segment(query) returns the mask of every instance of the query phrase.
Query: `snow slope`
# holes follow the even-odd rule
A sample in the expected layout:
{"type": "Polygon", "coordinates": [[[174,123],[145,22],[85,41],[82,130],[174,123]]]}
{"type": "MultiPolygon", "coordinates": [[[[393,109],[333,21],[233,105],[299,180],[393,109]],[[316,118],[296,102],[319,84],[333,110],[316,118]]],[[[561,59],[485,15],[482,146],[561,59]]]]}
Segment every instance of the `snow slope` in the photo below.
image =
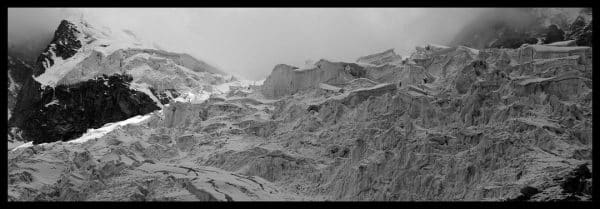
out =
{"type": "MultiPolygon", "coordinates": [[[[42,89],[46,87],[55,87],[59,85],[70,85],[96,78],[103,75],[128,74],[133,76],[132,88],[145,93],[156,101],[159,106],[162,106],[151,92],[150,87],[160,93],[167,89],[174,90],[183,95],[204,95],[213,91],[211,86],[223,84],[227,81],[228,76],[211,66],[186,54],[168,52],[155,48],[153,44],[143,41],[130,31],[124,30],[116,30],[96,24],[90,24],[87,20],[70,18],[68,21],[73,24],[71,32],[82,45],[74,55],[65,59],[56,55],[57,47],[55,43],[51,44],[48,51],[51,61],[47,58],[41,62],[46,71],[33,79],[42,84],[42,89]]],[[[60,44],[64,44],[61,39],[60,44]]]]}

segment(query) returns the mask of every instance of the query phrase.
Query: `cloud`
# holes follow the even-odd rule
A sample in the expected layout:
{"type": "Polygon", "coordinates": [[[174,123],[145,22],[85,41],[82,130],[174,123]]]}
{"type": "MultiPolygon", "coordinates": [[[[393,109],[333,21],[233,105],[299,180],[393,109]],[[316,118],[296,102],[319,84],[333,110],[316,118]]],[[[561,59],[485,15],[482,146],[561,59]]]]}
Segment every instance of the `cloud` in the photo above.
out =
{"type": "Polygon", "coordinates": [[[84,9],[36,8],[21,9],[9,8],[9,42],[16,48],[28,48],[37,49],[44,48],[62,17],[83,14],[85,18],[111,27],[131,30],[144,40],[153,41],[166,50],[188,53],[211,64],[218,66],[225,71],[246,79],[263,79],[270,73],[275,65],[282,63],[302,66],[307,59],[316,60],[323,58],[335,61],[353,61],[358,57],[396,47],[397,53],[407,53],[417,45],[428,43],[447,43],[468,22],[489,9],[468,8],[464,9],[458,8],[88,8],[84,9]],[[41,40],[35,44],[30,40],[41,40]]]}
{"type": "Polygon", "coordinates": [[[22,59],[23,58],[27,59],[31,61],[36,59],[39,54],[47,45],[51,41],[54,32],[60,21],[66,17],[78,14],[78,11],[73,9],[59,8],[8,8],[8,22],[7,26],[8,34],[8,50],[11,52],[20,54],[22,59]]]}

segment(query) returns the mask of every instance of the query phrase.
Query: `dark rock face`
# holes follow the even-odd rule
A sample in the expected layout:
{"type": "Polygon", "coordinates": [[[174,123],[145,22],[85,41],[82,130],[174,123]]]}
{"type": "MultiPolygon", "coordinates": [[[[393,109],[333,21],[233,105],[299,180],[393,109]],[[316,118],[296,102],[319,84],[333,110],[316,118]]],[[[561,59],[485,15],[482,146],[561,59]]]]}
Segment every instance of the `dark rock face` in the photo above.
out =
{"type": "Polygon", "coordinates": [[[487,13],[483,14],[465,26],[449,45],[453,46],[462,45],[473,48],[481,49],[486,48],[517,48],[526,43],[537,43],[536,37],[541,37],[544,33],[545,28],[534,14],[531,8],[521,8],[513,10],[499,10],[495,12],[487,13]]]}
{"type": "Polygon", "coordinates": [[[21,59],[10,56],[8,56],[8,62],[7,71],[8,75],[7,79],[8,93],[7,97],[8,101],[8,108],[12,111],[16,104],[18,96],[22,87],[28,78],[32,73],[33,69],[31,65],[25,61],[21,60],[21,59]]]}
{"type": "Polygon", "coordinates": [[[482,14],[481,16],[465,26],[449,45],[453,46],[462,45],[478,49],[489,48],[517,48],[524,44],[537,44],[539,39],[545,44],[561,41],[570,40],[576,40],[577,46],[591,46],[592,30],[591,18],[587,22],[585,16],[591,16],[591,9],[584,9],[580,11],[580,15],[576,20],[571,23],[567,16],[563,14],[547,14],[539,9],[527,8],[512,10],[504,10],[496,12],[482,14]]]}
{"type": "Polygon", "coordinates": [[[28,140],[33,140],[34,144],[57,141],[61,140],[65,141],[77,138],[89,128],[98,128],[107,123],[124,120],[133,116],[138,115],[146,114],[155,110],[159,109],[151,98],[143,93],[129,89],[129,82],[133,79],[127,75],[113,75],[111,76],[106,76],[69,86],[58,86],[55,88],[46,88],[41,91],[41,100],[31,105],[32,113],[22,120],[27,121],[20,126],[23,131],[23,137],[28,140]]]}
{"type": "Polygon", "coordinates": [[[563,30],[559,29],[557,25],[550,25],[546,34],[546,38],[544,39],[544,43],[547,44],[556,42],[565,40],[564,39],[564,36],[565,34],[563,30]]]}
{"type": "Polygon", "coordinates": [[[570,28],[570,32],[567,34],[567,38],[571,40],[575,40],[577,45],[580,46],[592,46],[592,21],[589,21],[587,24],[582,16],[580,16],[571,24],[570,28]]]}
{"type": "Polygon", "coordinates": [[[366,70],[358,65],[354,64],[355,63],[350,63],[350,64],[346,66],[347,72],[351,75],[356,78],[364,78],[366,75],[366,70]]]}
{"type": "Polygon", "coordinates": [[[158,91],[153,88],[149,88],[152,94],[158,98],[162,105],[170,103],[175,98],[179,97],[180,95],[176,90],[172,89],[166,89],[161,92],[158,91]],[[168,92],[169,94],[166,93],[168,92]]]}
{"type": "Polygon", "coordinates": [[[32,76],[38,76],[44,73],[46,69],[54,64],[54,60],[52,58],[52,54],[63,59],[67,59],[71,57],[82,47],[82,43],[76,38],[79,33],[75,25],[63,19],[55,32],[54,37],[50,43],[38,58],[30,73],[28,73],[18,94],[12,116],[8,123],[9,128],[12,127],[21,127],[23,123],[27,123],[26,119],[31,117],[37,113],[32,110],[36,108],[31,105],[41,102],[41,84],[34,80],[32,76]]]}
{"type": "Polygon", "coordinates": [[[525,186],[527,187],[524,187],[520,190],[521,194],[515,198],[513,199],[509,199],[506,201],[525,201],[530,200],[530,199],[532,196],[541,192],[540,190],[534,187],[529,186],[525,186]]]}
{"type": "MultiPolygon", "coordinates": [[[[8,88],[7,95],[8,119],[14,118],[14,113],[21,90],[29,78],[30,80],[33,69],[32,65],[21,59],[8,55],[7,78],[7,84],[8,88]]],[[[17,129],[12,130],[11,131],[9,127],[8,136],[8,141],[12,142],[16,140],[18,141],[22,140],[20,135],[18,134],[19,130],[17,129]]]]}
{"type": "Polygon", "coordinates": [[[53,55],[63,59],[67,59],[75,55],[83,45],[77,38],[82,34],[75,25],[63,19],[55,32],[53,40],[38,58],[35,67],[29,71],[22,71],[18,79],[23,78],[23,83],[15,103],[13,113],[8,125],[9,130],[14,127],[21,130],[23,139],[37,144],[47,142],[71,140],[80,136],[91,128],[98,128],[107,123],[119,121],[138,115],[146,114],[159,108],[150,97],[141,92],[131,90],[128,83],[132,81],[131,75],[118,75],[106,76],[68,86],[60,85],[54,88],[47,87],[43,89],[40,83],[32,78],[43,74],[45,70],[54,64],[53,55]]]}
{"type": "Polygon", "coordinates": [[[521,32],[510,30],[505,30],[507,31],[503,31],[496,41],[492,42],[492,44],[488,47],[495,48],[519,48],[521,45],[526,44],[534,44],[538,42],[538,40],[534,37],[532,37],[529,33],[521,32]]]}
{"type": "MultiPolygon", "coordinates": [[[[588,179],[592,177],[591,173],[585,164],[582,164],[569,173],[568,175],[564,177],[562,182],[560,186],[563,188],[563,193],[573,193],[580,194],[586,191],[586,179],[588,179]]],[[[587,193],[590,194],[592,193],[587,193]]]]}

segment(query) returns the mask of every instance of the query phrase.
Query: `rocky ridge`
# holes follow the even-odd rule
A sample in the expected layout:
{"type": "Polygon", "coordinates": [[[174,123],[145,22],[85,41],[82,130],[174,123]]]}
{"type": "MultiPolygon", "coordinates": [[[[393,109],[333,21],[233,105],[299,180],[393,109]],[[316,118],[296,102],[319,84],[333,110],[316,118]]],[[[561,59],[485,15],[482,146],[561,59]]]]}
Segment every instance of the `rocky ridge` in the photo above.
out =
{"type": "MultiPolygon", "coordinates": [[[[543,10],[535,10],[533,15],[547,23],[516,32],[509,24],[493,24],[496,41],[482,37],[473,40],[483,43],[482,47],[457,45],[447,46],[431,44],[420,46],[409,56],[403,57],[390,50],[358,58],[356,63],[334,62],[323,59],[302,69],[285,64],[277,65],[261,86],[239,85],[241,81],[229,80],[219,76],[204,77],[206,72],[189,67],[183,56],[155,49],[138,49],[92,50],[85,64],[65,73],[58,68],[59,79],[32,79],[23,88],[33,84],[43,90],[36,104],[46,115],[45,119],[61,118],[53,126],[66,127],[73,116],[62,113],[82,108],[115,120],[114,115],[102,113],[105,106],[120,114],[146,114],[128,125],[118,126],[108,133],[82,140],[44,142],[8,151],[8,201],[55,200],[72,201],[253,201],[260,200],[363,201],[587,201],[592,199],[592,50],[586,43],[591,43],[591,20],[584,9],[574,22],[543,10]],[[152,78],[167,77],[170,82],[162,83],[152,78]],[[72,86],[85,86],[86,92],[72,86]],[[548,31],[547,25],[559,26],[548,31]]],[[[72,45],[59,53],[69,55],[69,47],[81,53],[81,48],[72,45]]],[[[83,117],[77,123],[103,124],[83,117]]],[[[58,44],[66,43],[70,35],[59,35],[58,44]]]]}
{"type": "Polygon", "coordinates": [[[355,76],[344,69],[347,63],[326,63],[303,74],[290,66],[277,66],[262,86],[232,89],[228,94],[214,95],[201,103],[172,102],[140,124],[122,127],[100,138],[81,144],[60,142],[38,145],[9,152],[9,199],[14,200],[107,200],[119,197],[123,200],[216,200],[225,201],[258,200],[481,200],[496,201],[558,201],[591,199],[591,107],[591,48],[532,45],[514,49],[493,49],[477,50],[462,46],[454,47],[428,45],[417,49],[406,62],[399,62],[360,66],[362,74],[355,76]],[[73,168],[56,166],[53,175],[47,174],[48,162],[80,164],[90,163],[88,171],[96,174],[72,176],[73,168]],[[324,75],[342,75],[342,79],[310,81],[312,73],[324,75]],[[279,78],[297,83],[292,88],[280,90],[279,78]],[[48,156],[62,155],[62,159],[48,160],[48,156]],[[25,186],[38,185],[32,191],[25,186]]]}
{"type": "Polygon", "coordinates": [[[547,44],[562,41],[567,41],[571,40],[576,41],[579,46],[591,46],[592,22],[592,8],[518,8],[516,9],[494,10],[483,14],[464,27],[449,44],[453,46],[463,45],[479,49],[488,48],[518,48],[524,44],[547,44]]]}
{"type": "Polygon", "coordinates": [[[32,141],[38,143],[75,139],[91,128],[99,128],[108,123],[125,120],[134,116],[147,114],[180,97],[189,101],[198,102],[206,98],[209,92],[220,91],[213,86],[237,81],[234,77],[227,76],[218,69],[188,55],[160,50],[138,39],[136,35],[129,31],[114,30],[89,23],[82,19],[62,20],[55,33],[53,40],[39,57],[36,64],[22,82],[15,96],[13,115],[9,120],[9,133],[20,133],[20,141],[32,141]]]}

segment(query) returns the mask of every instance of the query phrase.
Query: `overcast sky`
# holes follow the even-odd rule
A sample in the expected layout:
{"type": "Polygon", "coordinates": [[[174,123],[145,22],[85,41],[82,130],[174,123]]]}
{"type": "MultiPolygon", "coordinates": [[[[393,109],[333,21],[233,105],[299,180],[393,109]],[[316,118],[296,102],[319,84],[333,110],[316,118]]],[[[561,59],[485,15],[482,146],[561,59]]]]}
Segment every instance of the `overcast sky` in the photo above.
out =
{"type": "Polygon", "coordinates": [[[258,80],[266,77],[276,64],[284,63],[301,67],[306,60],[318,60],[322,58],[334,61],[353,61],[358,57],[394,48],[398,54],[405,55],[417,45],[428,43],[446,44],[470,20],[489,9],[470,8],[466,9],[456,8],[90,8],[84,9],[38,8],[8,8],[8,33],[9,43],[26,44],[41,39],[54,31],[61,20],[67,16],[78,16],[82,14],[86,18],[117,29],[129,29],[145,40],[155,42],[164,49],[176,52],[185,52],[220,68],[224,71],[245,79],[258,80]]]}

